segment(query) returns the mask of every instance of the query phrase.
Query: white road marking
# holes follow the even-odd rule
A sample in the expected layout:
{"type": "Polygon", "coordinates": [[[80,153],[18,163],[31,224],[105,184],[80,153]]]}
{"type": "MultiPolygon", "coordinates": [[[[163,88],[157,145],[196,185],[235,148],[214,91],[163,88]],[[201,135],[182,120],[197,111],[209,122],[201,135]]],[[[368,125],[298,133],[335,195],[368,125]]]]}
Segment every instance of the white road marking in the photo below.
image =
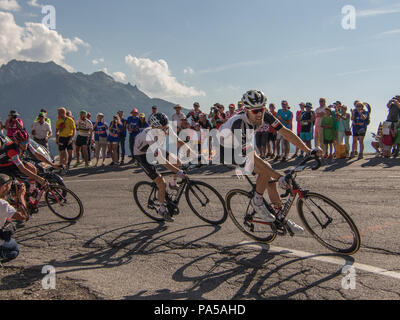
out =
{"type": "Polygon", "coordinates": [[[333,264],[346,266],[347,265],[353,266],[354,268],[382,276],[394,278],[400,280],[400,273],[373,266],[368,265],[359,263],[354,263],[348,259],[341,257],[335,257],[319,256],[319,255],[303,251],[279,247],[260,244],[249,241],[244,241],[239,244],[242,245],[247,246],[259,249],[264,248],[268,250],[269,252],[290,254],[298,257],[305,258],[333,264]]]}

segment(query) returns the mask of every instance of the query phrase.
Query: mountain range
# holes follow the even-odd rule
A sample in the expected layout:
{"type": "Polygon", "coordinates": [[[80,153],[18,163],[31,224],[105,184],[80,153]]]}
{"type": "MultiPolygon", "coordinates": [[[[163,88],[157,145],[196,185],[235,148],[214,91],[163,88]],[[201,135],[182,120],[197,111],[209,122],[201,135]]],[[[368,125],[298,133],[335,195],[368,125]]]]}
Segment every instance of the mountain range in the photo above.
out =
{"type": "Polygon", "coordinates": [[[42,108],[46,109],[53,124],[57,118],[57,109],[63,106],[72,111],[76,119],[83,108],[93,115],[92,120],[94,120],[96,114],[100,112],[104,113],[106,121],[111,121],[113,115],[120,110],[124,110],[125,118],[129,116],[132,109],[136,108],[147,115],[151,114],[151,106],[156,105],[159,111],[171,116],[174,112],[173,107],[176,104],[160,99],[151,98],[138,89],[137,85],[125,84],[115,81],[112,77],[101,71],[88,75],[81,72],[72,73],[53,62],[41,63],[12,60],[0,67],[0,116],[4,122],[10,110],[16,109],[25,123],[26,128],[30,130],[31,125],[42,108]]]}

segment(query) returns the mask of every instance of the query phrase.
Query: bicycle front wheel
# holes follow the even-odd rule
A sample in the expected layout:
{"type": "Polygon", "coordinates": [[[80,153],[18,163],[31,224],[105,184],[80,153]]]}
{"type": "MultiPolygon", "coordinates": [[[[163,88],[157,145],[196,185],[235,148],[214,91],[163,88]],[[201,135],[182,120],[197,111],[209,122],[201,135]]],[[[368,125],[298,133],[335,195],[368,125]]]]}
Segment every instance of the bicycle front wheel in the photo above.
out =
{"type": "Polygon", "coordinates": [[[144,181],[136,184],[133,190],[133,194],[135,202],[139,208],[144,214],[150,218],[155,221],[160,222],[164,221],[164,218],[160,217],[157,212],[160,206],[158,199],[158,190],[157,186],[153,183],[144,181]]]}
{"type": "Polygon", "coordinates": [[[223,198],[216,189],[209,185],[203,182],[199,181],[189,181],[187,186],[185,195],[188,204],[192,211],[202,220],[207,223],[214,225],[219,225],[225,222],[227,217],[227,212],[225,208],[225,204],[223,198]]]}
{"type": "Polygon", "coordinates": [[[231,190],[226,197],[226,206],[228,214],[238,229],[248,237],[258,242],[265,243],[265,244],[270,243],[275,240],[277,233],[272,229],[270,224],[266,223],[255,217],[256,214],[250,203],[251,199],[249,192],[242,190],[231,190]]]}
{"type": "Polygon", "coordinates": [[[324,246],[332,251],[346,255],[350,255],[354,254],[359,250],[361,242],[361,238],[358,230],[355,224],[348,214],[336,203],[332,200],[320,194],[309,192],[304,199],[299,199],[297,203],[298,213],[306,228],[316,240],[317,240],[324,246]]]}
{"type": "Polygon", "coordinates": [[[84,212],[83,204],[77,195],[70,190],[63,186],[59,185],[51,185],[47,191],[46,190],[45,199],[46,203],[49,208],[54,214],[63,219],[69,221],[75,221],[79,220],[82,216],[84,212]]]}

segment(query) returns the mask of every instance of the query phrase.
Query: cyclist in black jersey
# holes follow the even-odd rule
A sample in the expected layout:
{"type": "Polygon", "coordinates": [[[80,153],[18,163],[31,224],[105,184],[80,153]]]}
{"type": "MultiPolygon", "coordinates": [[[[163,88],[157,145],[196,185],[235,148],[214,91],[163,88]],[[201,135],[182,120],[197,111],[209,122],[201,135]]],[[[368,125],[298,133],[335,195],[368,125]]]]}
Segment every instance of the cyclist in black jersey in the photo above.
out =
{"type": "MultiPolygon", "coordinates": [[[[247,132],[249,128],[255,130],[260,126],[266,123],[275,129],[282,137],[307,154],[311,154],[322,155],[322,150],[318,149],[310,150],[296,134],[282,125],[266,108],[267,99],[261,91],[249,91],[243,95],[242,101],[245,107],[244,111],[231,118],[224,124],[220,127],[220,137],[224,148],[232,149],[232,153],[237,152],[238,145],[244,155],[247,151],[247,161],[251,160],[251,165],[254,166],[254,173],[258,175],[256,186],[256,194],[251,203],[254,209],[261,218],[267,222],[275,222],[275,216],[282,208],[282,202],[275,183],[270,183],[271,179],[279,181],[279,186],[283,189],[287,189],[291,186],[280,173],[273,169],[269,163],[261,159],[256,153],[253,141],[247,138],[247,132]],[[266,190],[268,192],[269,198],[277,212],[269,212],[264,204],[263,197],[266,190]],[[235,130],[242,130],[241,134],[242,139],[241,143],[235,140],[235,130]]],[[[288,219],[287,224],[295,234],[303,233],[304,229],[288,219]]]]}

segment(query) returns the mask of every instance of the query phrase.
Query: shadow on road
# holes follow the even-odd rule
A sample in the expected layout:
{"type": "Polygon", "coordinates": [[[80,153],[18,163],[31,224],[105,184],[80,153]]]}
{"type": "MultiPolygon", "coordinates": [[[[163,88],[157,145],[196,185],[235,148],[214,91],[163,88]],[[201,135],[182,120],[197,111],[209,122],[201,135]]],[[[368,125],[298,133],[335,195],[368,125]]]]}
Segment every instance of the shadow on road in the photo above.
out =
{"type": "Polygon", "coordinates": [[[167,224],[151,222],[132,225],[107,231],[87,241],[83,246],[88,252],[74,255],[63,261],[52,260],[47,263],[57,268],[61,267],[69,269],[57,272],[58,274],[65,273],[69,273],[82,270],[90,270],[112,268],[130,263],[137,255],[151,255],[179,249],[189,248],[195,246],[198,241],[204,240],[220,230],[220,227],[207,225],[184,228],[165,233],[168,229],[167,224]],[[207,229],[206,233],[190,241],[182,241],[186,234],[190,234],[195,229],[207,229]]]}
{"type": "MultiPolygon", "coordinates": [[[[294,290],[288,290],[286,294],[276,295],[276,292],[268,294],[270,290],[280,286],[292,280],[296,282],[296,277],[307,274],[311,269],[295,266],[300,262],[313,258],[322,256],[337,257],[337,254],[324,254],[307,257],[294,258],[287,261],[287,256],[284,263],[280,263],[280,256],[286,252],[269,252],[269,248],[262,248],[255,256],[251,257],[251,253],[240,251],[242,244],[225,248],[222,257],[220,252],[210,253],[197,258],[180,268],[174,273],[173,278],[176,282],[192,284],[187,290],[175,291],[167,288],[158,290],[153,294],[147,294],[145,290],[124,298],[130,300],[172,300],[176,299],[195,300],[205,300],[207,294],[228,283],[240,285],[233,297],[226,297],[231,300],[248,299],[268,299],[281,300],[290,299],[301,292],[307,295],[307,291],[337,277],[342,277],[342,267],[329,275],[313,281],[306,285],[299,285],[297,280],[294,290]],[[193,274],[199,274],[191,271],[207,268],[203,275],[189,276],[193,274]],[[291,267],[296,271],[292,272],[283,269],[291,267]],[[275,280],[270,281],[273,275],[275,280]],[[241,254],[247,256],[241,258],[241,254]]],[[[345,257],[345,263],[351,266],[354,262],[354,258],[345,257]]]]}

